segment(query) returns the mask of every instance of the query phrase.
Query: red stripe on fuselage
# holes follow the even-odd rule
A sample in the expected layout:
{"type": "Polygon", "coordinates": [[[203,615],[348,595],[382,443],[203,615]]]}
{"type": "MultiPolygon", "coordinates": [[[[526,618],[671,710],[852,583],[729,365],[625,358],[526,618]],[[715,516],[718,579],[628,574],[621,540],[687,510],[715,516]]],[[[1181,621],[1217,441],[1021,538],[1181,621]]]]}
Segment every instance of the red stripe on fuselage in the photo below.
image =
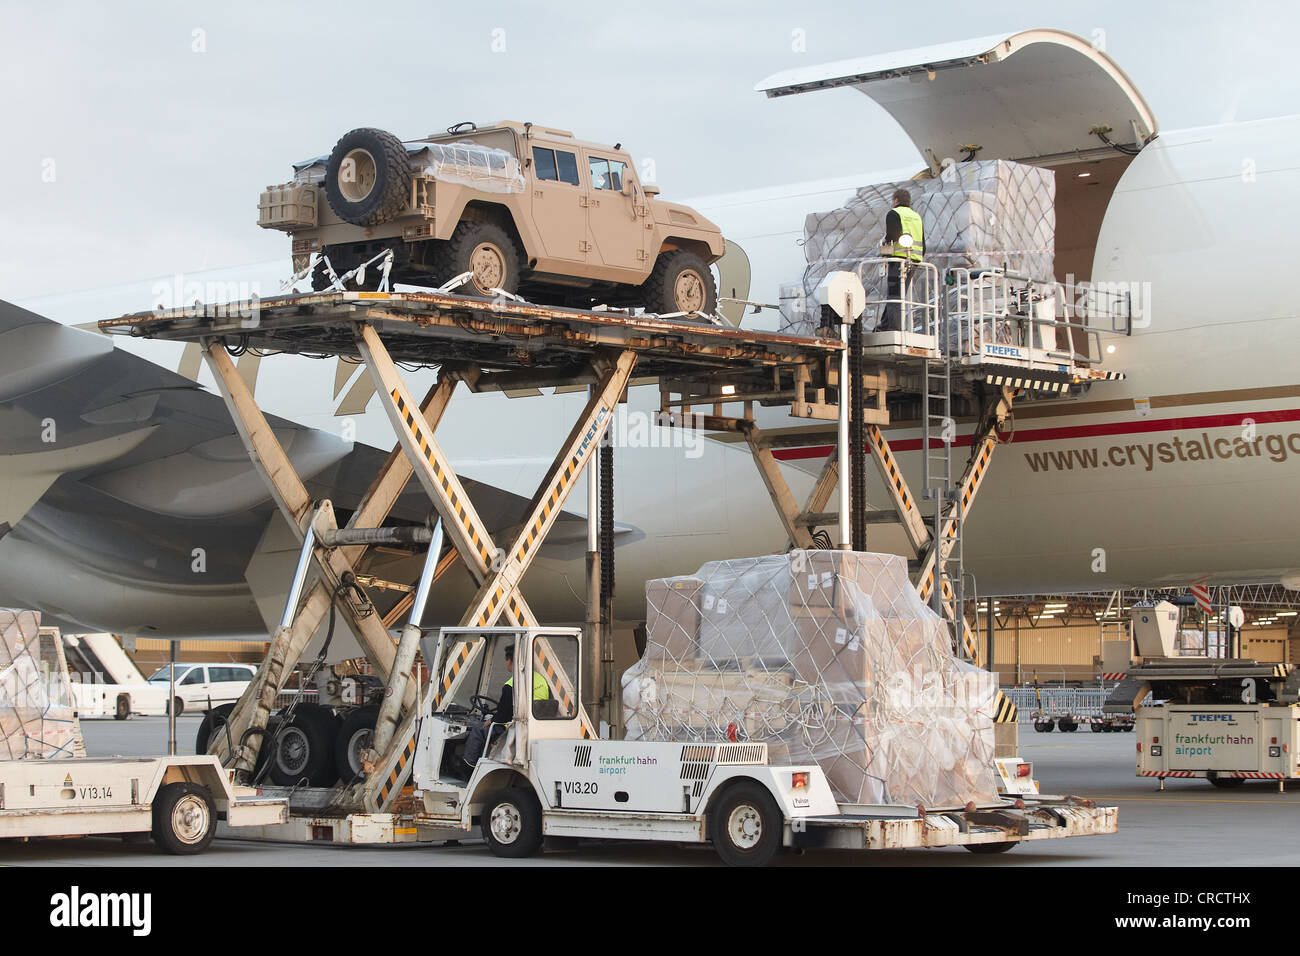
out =
{"type": "MultiPolygon", "coordinates": [[[[1197,428],[1241,427],[1248,418],[1257,424],[1300,421],[1300,409],[1258,412],[1134,421],[1089,425],[1031,429],[1017,429],[1014,433],[1006,432],[999,434],[1002,439],[1012,438],[1014,444],[1119,435],[1126,435],[1197,428]]],[[[824,445],[773,450],[773,456],[780,460],[790,461],[824,457],[830,452],[832,446],[824,445]]],[[[922,449],[922,438],[891,440],[890,447],[895,453],[922,449]]],[[[953,445],[968,446],[972,443],[972,435],[956,436],[953,445]]],[[[942,447],[939,439],[931,439],[931,447],[942,447]]]]}

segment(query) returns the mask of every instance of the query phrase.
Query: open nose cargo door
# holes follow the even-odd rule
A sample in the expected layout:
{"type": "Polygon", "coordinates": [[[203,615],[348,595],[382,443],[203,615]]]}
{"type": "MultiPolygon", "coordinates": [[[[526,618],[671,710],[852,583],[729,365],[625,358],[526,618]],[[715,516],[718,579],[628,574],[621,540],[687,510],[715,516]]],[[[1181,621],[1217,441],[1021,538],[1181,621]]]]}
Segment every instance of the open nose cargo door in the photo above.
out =
{"type": "Polygon", "coordinates": [[[1159,132],[1154,115],[1130,79],[1106,54],[1081,38],[1061,31],[1038,29],[852,59],[776,73],[754,87],[769,98],[850,85],[874,100],[895,118],[936,173],[945,158],[961,159],[976,145],[978,160],[1006,159],[1037,165],[1051,165],[1116,154],[1094,131],[1108,126],[1110,141],[1138,150],[1159,132]]]}

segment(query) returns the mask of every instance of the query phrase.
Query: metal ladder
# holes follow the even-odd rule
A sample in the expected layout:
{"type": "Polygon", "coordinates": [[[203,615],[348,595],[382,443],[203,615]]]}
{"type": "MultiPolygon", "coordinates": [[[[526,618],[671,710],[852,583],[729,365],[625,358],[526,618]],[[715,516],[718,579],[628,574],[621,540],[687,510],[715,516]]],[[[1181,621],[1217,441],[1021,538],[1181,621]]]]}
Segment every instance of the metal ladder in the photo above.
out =
{"type": "Polygon", "coordinates": [[[955,421],[952,416],[951,387],[951,359],[946,353],[942,359],[926,359],[923,372],[922,405],[922,438],[923,496],[934,503],[932,530],[937,542],[935,565],[935,585],[930,594],[930,603],[935,612],[944,617],[944,584],[950,593],[955,616],[961,616],[964,605],[964,577],[962,535],[964,521],[963,508],[956,507],[948,514],[956,499],[952,466],[952,447],[955,437],[955,421]],[[945,538],[942,533],[946,518],[953,521],[953,533],[945,538]],[[932,447],[937,440],[938,448],[932,447]]]}

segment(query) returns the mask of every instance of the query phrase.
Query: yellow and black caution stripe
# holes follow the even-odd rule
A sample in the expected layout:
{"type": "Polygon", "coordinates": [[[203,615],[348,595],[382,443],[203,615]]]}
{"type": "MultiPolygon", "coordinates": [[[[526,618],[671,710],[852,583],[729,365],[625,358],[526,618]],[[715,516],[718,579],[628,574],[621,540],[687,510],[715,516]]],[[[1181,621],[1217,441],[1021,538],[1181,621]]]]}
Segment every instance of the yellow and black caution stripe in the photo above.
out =
{"type": "Polygon", "coordinates": [[[418,411],[408,406],[397,387],[389,392],[412,437],[429,464],[436,480],[448,502],[453,513],[462,526],[472,546],[476,551],[484,567],[490,567],[493,560],[486,543],[470,518],[470,512],[465,503],[461,501],[454,488],[450,478],[433,452],[431,444],[422,427],[423,417],[418,411]]]}
{"type": "Polygon", "coordinates": [[[377,798],[376,804],[381,809],[385,806],[390,795],[400,787],[415,751],[416,742],[413,734],[398,756],[397,760],[380,789],[377,798]]]}
{"type": "MultiPolygon", "coordinates": [[[[471,516],[469,508],[456,492],[449,476],[432,450],[432,446],[422,427],[423,416],[413,411],[406,403],[399,389],[394,388],[390,393],[412,437],[424,456],[453,513],[463,528],[472,548],[476,551],[484,568],[492,568],[493,556],[489,546],[491,542],[481,534],[471,516]]],[[[496,611],[504,599],[515,620],[523,626],[530,626],[531,620],[516,598],[514,589],[497,588],[487,608],[476,622],[478,626],[484,626],[495,617],[496,611]]]]}
{"type": "Polygon", "coordinates": [[[1016,723],[1018,719],[1018,710],[1014,702],[999,689],[995,699],[995,723],[1016,723]]]}
{"type": "Polygon", "coordinates": [[[449,662],[437,689],[433,703],[434,711],[438,708],[445,695],[449,691],[457,676],[465,665],[474,649],[479,646],[478,642],[461,642],[456,656],[449,662]]]}
{"type": "Polygon", "coordinates": [[[1068,390],[1071,383],[1068,379],[1063,380],[1036,378],[1013,374],[988,374],[985,379],[988,384],[996,386],[1004,386],[1013,388],[1052,393],[1060,393],[1068,390]]]}
{"type": "Polygon", "coordinates": [[[970,505],[990,462],[993,449],[996,444],[995,438],[990,436],[983,439],[980,450],[971,467],[966,481],[961,490],[961,505],[963,516],[969,511],[970,505]]]}
{"type": "Polygon", "coordinates": [[[516,588],[507,589],[498,585],[495,589],[488,602],[476,620],[476,626],[482,627],[487,626],[495,618],[497,610],[503,600],[516,619],[522,626],[528,626],[528,617],[518,603],[515,596],[516,588]]]}
{"type": "MultiPolygon", "coordinates": [[[[569,485],[574,478],[581,470],[583,461],[597,444],[593,441],[583,441],[571,457],[563,472],[557,477],[531,526],[527,535],[522,541],[516,555],[519,561],[523,561],[541,535],[548,518],[564,499],[569,485]]],[[[610,414],[608,408],[601,406],[588,435],[610,414]]]]}
{"type": "Polygon", "coordinates": [[[868,438],[883,462],[901,508],[906,512],[911,512],[916,509],[910,496],[910,492],[892,452],[880,429],[875,425],[868,425],[868,438]]]}

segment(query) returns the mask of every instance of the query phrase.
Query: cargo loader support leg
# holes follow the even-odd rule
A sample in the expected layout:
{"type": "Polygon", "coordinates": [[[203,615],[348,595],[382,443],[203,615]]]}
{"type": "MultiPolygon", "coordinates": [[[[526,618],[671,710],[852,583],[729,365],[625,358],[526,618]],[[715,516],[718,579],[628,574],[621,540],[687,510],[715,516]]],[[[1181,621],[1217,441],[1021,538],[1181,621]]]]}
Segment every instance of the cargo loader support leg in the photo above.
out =
{"type": "Polygon", "coordinates": [[[373,733],[372,748],[376,754],[382,753],[388,748],[398,723],[402,702],[406,694],[408,679],[419,645],[420,625],[441,552],[443,537],[439,520],[427,551],[421,577],[417,586],[408,621],[401,634],[397,648],[394,666],[390,674],[373,733]]]}
{"type": "MultiPolygon", "coordinates": [[[[533,499],[528,519],[508,552],[497,548],[440,446],[412,413],[413,401],[377,331],[367,323],[359,323],[355,331],[357,346],[375,382],[377,394],[419,481],[431,499],[455,545],[481,587],[462,621],[488,627],[503,616],[512,624],[528,626],[537,622],[519,590],[519,581],[608,426],[615,405],[624,390],[636,358],[632,351],[614,352],[595,361],[598,383],[587,408],[533,499]]],[[[408,771],[413,747],[413,718],[406,719],[386,752],[379,755],[365,784],[365,805],[379,811],[390,805],[408,771]]],[[[441,662],[442,673],[432,675],[434,701],[447,692],[464,662],[441,662]]],[[[578,706],[584,735],[595,736],[595,731],[584,709],[578,706]]],[[[477,645],[463,649],[463,654],[475,655],[477,645]]]]}
{"type": "MultiPolygon", "coordinates": [[[[226,760],[229,740],[238,744],[250,727],[264,728],[288,674],[328,612],[338,582],[350,569],[365,547],[347,547],[335,550],[324,560],[318,552],[318,562],[327,575],[313,584],[289,627],[276,629],[264,665],[230,714],[227,733],[214,734],[209,748],[226,760]]],[[[256,470],[262,475],[283,515],[301,538],[305,536],[311,501],[305,488],[220,342],[207,344],[204,355],[256,470]]],[[[350,520],[348,528],[375,527],[383,522],[411,474],[410,462],[395,448],[350,520]]],[[[360,610],[344,597],[339,604],[381,675],[388,676],[394,652],[385,628],[371,614],[357,621],[360,610]]],[[[430,392],[422,406],[431,428],[435,427],[452,395],[456,379],[445,376],[430,392]]],[[[252,735],[237,757],[235,768],[251,774],[261,742],[260,735],[252,735]]],[[[409,692],[402,698],[409,707],[415,695],[409,692]]],[[[332,513],[328,525],[333,527],[332,513]]]]}
{"type": "MultiPolygon", "coordinates": [[[[929,601],[936,583],[936,571],[939,547],[952,547],[957,531],[958,521],[966,517],[988,469],[994,449],[998,443],[997,432],[1010,413],[1012,405],[1011,390],[1004,386],[996,403],[989,408],[972,438],[972,454],[957,485],[955,498],[939,528],[921,556],[920,567],[916,580],[916,587],[923,600],[929,601]]],[[[966,623],[961,609],[952,606],[952,593],[945,580],[939,583],[944,601],[944,608],[955,629],[960,631],[960,650],[964,658],[979,663],[979,644],[966,623]]]]}

